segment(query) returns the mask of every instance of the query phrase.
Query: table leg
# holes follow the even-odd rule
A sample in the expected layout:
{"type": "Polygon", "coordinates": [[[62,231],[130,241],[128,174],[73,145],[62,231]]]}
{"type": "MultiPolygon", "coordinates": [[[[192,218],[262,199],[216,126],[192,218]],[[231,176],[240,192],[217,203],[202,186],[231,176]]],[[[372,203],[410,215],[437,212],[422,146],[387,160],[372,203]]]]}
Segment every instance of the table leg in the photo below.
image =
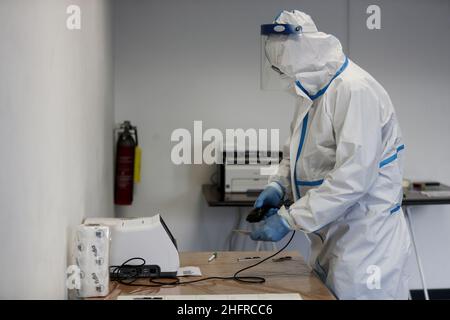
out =
{"type": "Polygon", "coordinates": [[[415,233],[414,233],[412,217],[409,211],[409,207],[408,206],[404,206],[404,213],[408,222],[411,238],[413,246],[420,275],[424,293],[425,299],[425,300],[429,300],[429,296],[422,265],[420,257],[418,251],[415,239],[415,233]]]}
{"type": "Polygon", "coordinates": [[[237,218],[235,224],[230,232],[228,240],[228,251],[234,251],[236,248],[235,244],[235,240],[234,242],[236,236],[235,232],[232,231],[240,228],[242,217],[242,212],[240,207],[237,207],[237,218]]]}
{"type": "MultiPolygon", "coordinates": [[[[257,241],[256,249],[255,249],[258,253],[261,249],[261,245],[263,244],[267,244],[268,247],[269,243],[270,242],[267,242],[257,241]]],[[[274,251],[278,251],[277,246],[275,242],[271,242],[273,252],[274,251]]]]}

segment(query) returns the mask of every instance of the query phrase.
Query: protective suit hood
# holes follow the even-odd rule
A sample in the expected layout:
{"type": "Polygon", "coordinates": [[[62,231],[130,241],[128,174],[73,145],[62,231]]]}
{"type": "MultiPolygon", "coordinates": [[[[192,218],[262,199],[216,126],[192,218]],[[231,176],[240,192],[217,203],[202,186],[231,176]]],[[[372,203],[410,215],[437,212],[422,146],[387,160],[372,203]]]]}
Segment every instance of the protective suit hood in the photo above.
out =
{"type": "Polygon", "coordinates": [[[295,88],[297,92],[301,91],[313,99],[321,90],[325,88],[342,69],[343,66],[347,61],[340,42],[336,37],[319,31],[310,16],[302,12],[296,10],[294,11],[282,11],[273,23],[298,25],[302,26],[302,34],[297,37],[279,36],[269,38],[266,43],[266,54],[271,63],[278,68],[296,84],[295,88]]]}

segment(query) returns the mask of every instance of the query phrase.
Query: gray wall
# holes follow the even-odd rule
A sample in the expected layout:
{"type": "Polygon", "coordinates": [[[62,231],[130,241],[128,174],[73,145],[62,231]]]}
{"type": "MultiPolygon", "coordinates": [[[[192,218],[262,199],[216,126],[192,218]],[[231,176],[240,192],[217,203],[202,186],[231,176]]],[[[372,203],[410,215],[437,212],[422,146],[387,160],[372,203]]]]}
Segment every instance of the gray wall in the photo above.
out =
{"type": "Polygon", "coordinates": [[[0,298],[37,298],[44,299],[65,298],[65,276],[70,228],[81,223],[84,216],[105,216],[113,214],[112,197],[112,138],[113,114],[110,4],[105,0],[28,0],[0,0],[0,134],[1,138],[0,203],[1,220],[0,225],[0,298]],[[70,4],[79,4],[82,8],[82,30],[69,32],[66,27],[66,7],[70,4]]]}
{"type": "MultiPolygon", "coordinates": [[[[116,123],[128,119],[139,126],[143,151],[142,183],[137,187],[134,206],[127,208],[117,208],[117,214],[124,216],[145,216],[161,212],[179,240],[182,250],[216,250],[226,248],[226,238],[236,219],[239,210],[208,208],[201,194],[201,184],[207,183],[215,168],[207,165],[175,166],[170,162],[170,151],[174,144],[170,142],[171,132],[178,127],[192,130],[193,120],[203,120],[205,128],[281,128],[282,140],[287,136],[287,127],[292,117],[293,101],[283,94],[266,93],[259,90],[259,25],[268,22],[282,9],[299,9],[311,14],[320,29],[336,35],[354,60],[369,71],[384,85],[391,95],[399,115],[407,147],[406,177],[414,179],[435,179],[450,184],[450,174],[446,160],[450,157],[446,139],[450,133],[448,121],[450,115],[449,96],[449,2],[444,0],[422,1],[221,1],[174,1],[129,0],[115,2],[115,97],[116,123]],[[367,5],[379,3],[382,10],[382,30],[368,31],[365,24],[367,5]]],[[[450,287],[450,278],[446,270],[450,265],[450,257],[448,253],[450,218],[448,207],[416,208],[413,215],[417,223],[418,243],[424,256],[426,273],[432,287],[450,287]]],[[[308,254],[303,238],[299,234],[292,246],[308,254]]],[[[420,287],[416,275],[410,284],[414,288],[420,287]]],[[[246,248],[254,248],[254,244],[247,241],[246,248]]]]}
{"type": "MultiPolygon", "coordinates": [[[[450,184],[450,150],[448,140],[450,136],[450,127],[448,123],[450,116],[450,17],[450,2],[446,0],[359,1],[351,1],[349,26],[350,44],[350,56],[374,76],[388,91],[392,99],[401,122],[406,148],[405,177],[420,180],[435,180],[450,184]],[[382,10],[382,26],[380,31],[371,31],[365,28],[365,10],[369,4],[379,4],[382,10]]],[[[417,244],[420,251],[425,272],[430,288],[450,288],[450,276],[448,272],[450,265],[450,206],[412,207],[412,216],[417,236],[417,244]]],[[[417,272],[411,281],[411,288],[421,287],[417,272]]]]}

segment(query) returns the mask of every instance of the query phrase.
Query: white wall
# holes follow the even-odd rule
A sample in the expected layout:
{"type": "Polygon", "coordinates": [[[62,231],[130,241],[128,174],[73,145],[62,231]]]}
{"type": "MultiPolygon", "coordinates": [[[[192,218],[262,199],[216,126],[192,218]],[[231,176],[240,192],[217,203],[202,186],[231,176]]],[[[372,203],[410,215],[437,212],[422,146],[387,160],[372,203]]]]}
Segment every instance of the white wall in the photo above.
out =
{"type": "MultiPolygon", "coordinates": [[[[450,150],[448,140],[450,136],[450,89],[450,2],[446,0],[400,0],[393,1],[351,0],[349,25],[350,45],[350,56],[378,79],[388,91],[396,108],[403,132],[406,148],[405,177],[417,180],[435,180],[450,184],[450,150]],[[378,4],[382,9],[381,30],[372,31],[365,28],[366,18],[365,11],[369,4],[378,4]]],[[[448,272],[450,264],[450,252],[448,248],[450,241],[450,206],[429,206],[412,208],[412,217],[416,226],[417,242],[422,258],[426,277],[431,288],[450,288],[450,276],[448,272]]],[[[411,282],[411,288],[421,288],[417,272],[411,282]]]]}
{"type": "MultiPolygon", "coordinates": [[[[292,101],[283,94],[266,93],[259,91],[259,24],[270,22],[281,9],[299,9],[311,14],[320,29],[338,36],[352,58],[376,77],[390,93],[398,112],[407,147],[406,177],[417,179],[434,179],[450,184],[450,173],[447,161],[450,157],[447,139],[450,135],[448,120],[450,115],[448,83],[450,79],[449,2],[445,0],[417,1],[255,1],[190,0],[186,1],[119,0],[115,2],[115,97],[116,123],[129,118],[139,126],[143,150],[142,184],[138,186],[134,205],[129,208],[117,208],[117,214],[127,216],[143,216],[161,212],[179,240],[182,250],[213,250],[225,248],[227,235],[235,221],[237,209],[208,208],[201,194],[201,184],[206,183],[215,168],[203,165],[189,166],[175,166],[170,161],[171,142],[170,135],[174,129],[182,127],[192,130],[193,120],[203,120],[205,128],[281,128],[281,137],[285,139],[292,114],[292,101]],[[379,2],[382,10],[382,31],[368,31],[365,24],[367,5],[379,2]]],[[[424,266],[432,288],[450,287],[450,277],[446,271],[450,263],[447,247],[450,240],[450,217],[448,207],[416,208],[413,215],[417,223],[418,242],[424,257],[424,266]]],[[[307,253],[300,235],[293,247],[307,253]]],[[[417,273],[411,283],[413,288],[419,287],[417,273]]],[[[247,249],[254,245],[247,242],[247,249]]]]}
{"type": "Polygon", "coordinates": [[[85,216],[103,216],[112,215],[112,133],[113,118],[110,4],[105,0],[0,0],[0,137],[1,162],[0,179],[0,271],[0,298],[65,298],[65,273],[69,232],[70,228],[80,223],[85,216]],[[80,4],[82,9],[82,30],[69,32],[66,27],[66,7],[70,4],[80,4]]]}

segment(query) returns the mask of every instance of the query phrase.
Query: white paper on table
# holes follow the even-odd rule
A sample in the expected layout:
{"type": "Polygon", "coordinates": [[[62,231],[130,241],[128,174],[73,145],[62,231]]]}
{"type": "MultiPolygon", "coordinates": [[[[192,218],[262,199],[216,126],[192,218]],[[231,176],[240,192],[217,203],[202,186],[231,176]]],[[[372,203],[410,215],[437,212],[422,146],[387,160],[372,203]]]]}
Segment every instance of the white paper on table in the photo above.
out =
{"type": "Polygon", "coordinates": [[[184,267],[180,267],[177,272],[177,276],[179,277],[188,276],[201,276],[202,274],[200,268],[195,266],[188,266],[184,267]]]}
{"type": "Polygon", "coordinates": [[[151,295],[119,295],[116,300],[303,300],[300,294],[296,293],[274,293],[272,294],[238,294],[216,295],[167,295],[163,296],[151,295]]]}

